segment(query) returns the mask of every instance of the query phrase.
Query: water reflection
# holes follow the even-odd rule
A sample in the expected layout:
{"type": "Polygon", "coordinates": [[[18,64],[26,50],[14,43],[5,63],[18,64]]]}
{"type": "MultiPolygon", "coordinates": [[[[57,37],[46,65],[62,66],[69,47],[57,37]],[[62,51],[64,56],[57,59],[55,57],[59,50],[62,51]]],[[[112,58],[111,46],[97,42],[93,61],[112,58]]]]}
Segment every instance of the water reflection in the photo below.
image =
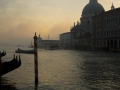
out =
{"type": "Polygon", "coordinates": [[[2,78],[2,90],[20,90],[16,88],[15,83],[13,83],[9,81],[8,82],[8,78],[2,78]]]}
{"type": "Polygon", "coordinates": [[[51,86],[47,85],[40,85],[42,86],[35,85],[35,90],[55,90],[57,89],[53,89],[51,86]]]}
{"type": "MultiPolygon", "coordinates": [[[[23,54],[21,54],[21,57],[22,63],[21,67],[3,76],[3,82],[2,86],[3,90],[10,90],[10,89],[15,90],[19,90],[17,89],[24,90],[119,90],[120,86],[119,87],[120,81],[120,71],[119,73],[120,67],[120,53],[116,53],[96,52],[92,52],[65,50],[56,50],[52,51],[48,50],[42,50],[38,52],[39,60],[39,82],[38,84],[34,84],[34,59],[33,55],[23,54]]],[[[2,59],[9,60],[13,56],[13,49],[9,52],[12,52],[12,53],[7,53],[7,57],[2,58],[2,59]]]]}
{"type": "Polygon", "coordinates": [[[82,78],[85,83],[84,82],[84,86],[89,88],[93,90],[95,89],[96,90],[100,89],[105,90],[116,90],[120,89],[119,82],[120,84],[120,71],[119,73],[120,67],[120,60],[118,59],[119,55],[119,53],[116,54],[116,58],[111,56],[113,56],[113,53],[105,54],[107,53],[99,53],[99,55],[94,56],[94,60],[92,56],[92,60],[90,55],[90,58],[88,54],[86,59],[85,57],[82,64],[82,67],[79,67],[83,70],[82,75],[83,77],[82,78]],[[108,58],[108,55],[112,55],[110,56],[108,58]]]}
{"type": "Polygon", "coordinates": [[[39,83],[35,84],[35,90],[38,90],[38,84],[39,83]]]}

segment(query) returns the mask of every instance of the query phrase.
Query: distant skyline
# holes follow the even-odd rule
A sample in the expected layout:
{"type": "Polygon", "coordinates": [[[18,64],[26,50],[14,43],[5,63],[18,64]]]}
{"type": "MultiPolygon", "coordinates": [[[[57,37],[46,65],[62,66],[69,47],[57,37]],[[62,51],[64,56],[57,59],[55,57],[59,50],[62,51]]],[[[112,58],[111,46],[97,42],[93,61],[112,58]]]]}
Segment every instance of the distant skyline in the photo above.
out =
{"type": "MultiPolygon", "coordinates": [[[[40,34],[43,40],[44,39],[48,39],[48,34],[50,38],[51,39],[56,40],[54,39],[59,39],[59,34],[70,31],[70,27],[73,26],[74,22],[76,22],[80,19],[82,11],[85,6],[85,5],[89,3],[89,0],[0,0],[0,40],[0,44],[4,44],[23,45],[30,45],[31,41],[33,38],[35,32],[36,32],[38,36],[40,34]]],[[[107,11],[111,9],[112,2],[114,4],[115,8],[118,8],[120,4],[120,0],[98,0],[99,3],[104,7],[105,11],[107,11]]]]}

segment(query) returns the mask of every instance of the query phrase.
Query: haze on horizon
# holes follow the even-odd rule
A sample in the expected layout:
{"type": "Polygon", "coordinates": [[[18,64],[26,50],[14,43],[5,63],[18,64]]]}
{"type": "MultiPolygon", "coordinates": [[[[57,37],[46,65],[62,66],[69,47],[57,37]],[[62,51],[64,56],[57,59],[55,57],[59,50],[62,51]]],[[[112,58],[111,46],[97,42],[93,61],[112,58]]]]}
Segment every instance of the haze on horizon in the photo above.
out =
{"type": "MultiPolygon", "coordinates": [[[[48,39],[48,34],[50,37],[50,39],[56,40],[54,39],[59,39],[59,34],[70,31],[70,27],[73,26],[73,23],[78,21],[80,19],[82,11],[86,4],[88,4],[89,0],[0,0],[0,40],[0,44],[8,44],[19,45],[17,44],[24,45],[29,45],[31,41],[33,38],[35,32],[36,32],[38,36],[40,34],[43,40],[44,39],[48,39]]],[[[98,0],[99,3],[103,6],[106,11],[109,10],[113,2],[115,8],[118,8],[120,4],[120,1],[118,0],[98,0]]]]}

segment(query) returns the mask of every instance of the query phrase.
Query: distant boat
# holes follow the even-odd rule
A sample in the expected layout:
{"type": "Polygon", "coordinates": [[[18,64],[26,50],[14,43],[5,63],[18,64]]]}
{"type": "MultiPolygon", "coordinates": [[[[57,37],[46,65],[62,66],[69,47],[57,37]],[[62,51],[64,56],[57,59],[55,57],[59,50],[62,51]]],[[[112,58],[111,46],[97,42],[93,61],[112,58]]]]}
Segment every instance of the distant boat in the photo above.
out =
{"type": "Polygon", "coordinates": [[[33,46],[29,46],[29,48],[33,48],[35,46],[31,45],[33,46]]]}
{"type": "Polygon", "coordinates": [[[31,41],[31,46],[29,46],[29,48],[33,48],[34,46],[32,44],[32,39],[31,41]]]}
{"type": "Polygon", "coordinates": [[[24,50],[17,48],[19,49],[14,52],[17,53],[23,53],[30,54],[34,54],[34,50],[24,50]]]}
{"type": "Polygon", "coordinates": [[[58,49],[58,46],[56,45],[52,45],[50,46],[46,46],[45,49],[50,50],[54,50],[58,49]]]}
{"type": "Polygon", "coordinates": [[[19,59],[18,61],[17,56],[15,59],[15,54],[13,59],[14,60],[12,60],[8,62],[3,62],[2,65],[2,70],[1,75],[3,75],[10,72],[11,71],[12,71],[17,68],[20,67],[21,63],[21,60],[19,55],[19,59]]]}

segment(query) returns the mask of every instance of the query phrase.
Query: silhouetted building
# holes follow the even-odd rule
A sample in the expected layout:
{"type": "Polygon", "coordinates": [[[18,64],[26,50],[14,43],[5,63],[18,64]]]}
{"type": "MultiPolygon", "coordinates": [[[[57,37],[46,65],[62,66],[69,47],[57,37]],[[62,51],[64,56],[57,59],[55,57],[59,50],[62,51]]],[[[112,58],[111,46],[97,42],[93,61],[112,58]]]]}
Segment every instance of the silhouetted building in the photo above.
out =
{"type": "Polygon", "coordinates": [[[71,33],[69,32],[64,33],[60,34],[60,44],[61,48],[66,49],[70,49],[71,47],[71,33]]]}
{"type": "MultiPolygon", "coordinates": [[[[40,34],[38,38],[38,41],[37,44],[38,44],[38,48],[46,48],[51,46],[57,46],[59,48],[60,47],[60,41],[59,40],[49,40],[49,38],[48,38],[48,40],[42,40],[42,38],[40,37],[40,34]]],[[[48,36],[48,37],[50,37],[48,36]]]]}
{"type": "Polygon", "coordinates": [[[83,50],[91,50],[91,42],[92,26],[92,16],[94,16],[96,14],[100,14],[100,13],[105,11],[101,4],[99,4],[97,0],[90,0],[89,2],[84,8],[82,12],[81,18],[80,19],[80,23],[78,20],[76,26],[74,22],[74,26],[71,28],[70,32],[71,30],[71,48],[78,50],[78,49],[83,50]]]}
{"type": "Polygon", "coordinates": [[[93,16],[92,18],[93,22],[92,33],[92,49],[99,50],[113,50],[118,49],[116,50],[120,49],[120,8],[116,8],[115,10],[115,7],[113,5],[112,3],[111,10],[101,13],[98,15],[93,16]]]}
{"type": "Polygon", "coordinates": [[[81,18],[80,19],[80,23],[78,20],[76,25],[74,22],[74,27],[73,25],[70,29],[71,35],[71,49],[82,50],[119,50],[120,48],[120,8],[116,8],[116,10],[113,4],[112,3],[111,10],[105,12],[105,11],[102,5],[98,3],[98,0],[90,0],[89,2],[84,8],[82,12],[81,18]]]}

